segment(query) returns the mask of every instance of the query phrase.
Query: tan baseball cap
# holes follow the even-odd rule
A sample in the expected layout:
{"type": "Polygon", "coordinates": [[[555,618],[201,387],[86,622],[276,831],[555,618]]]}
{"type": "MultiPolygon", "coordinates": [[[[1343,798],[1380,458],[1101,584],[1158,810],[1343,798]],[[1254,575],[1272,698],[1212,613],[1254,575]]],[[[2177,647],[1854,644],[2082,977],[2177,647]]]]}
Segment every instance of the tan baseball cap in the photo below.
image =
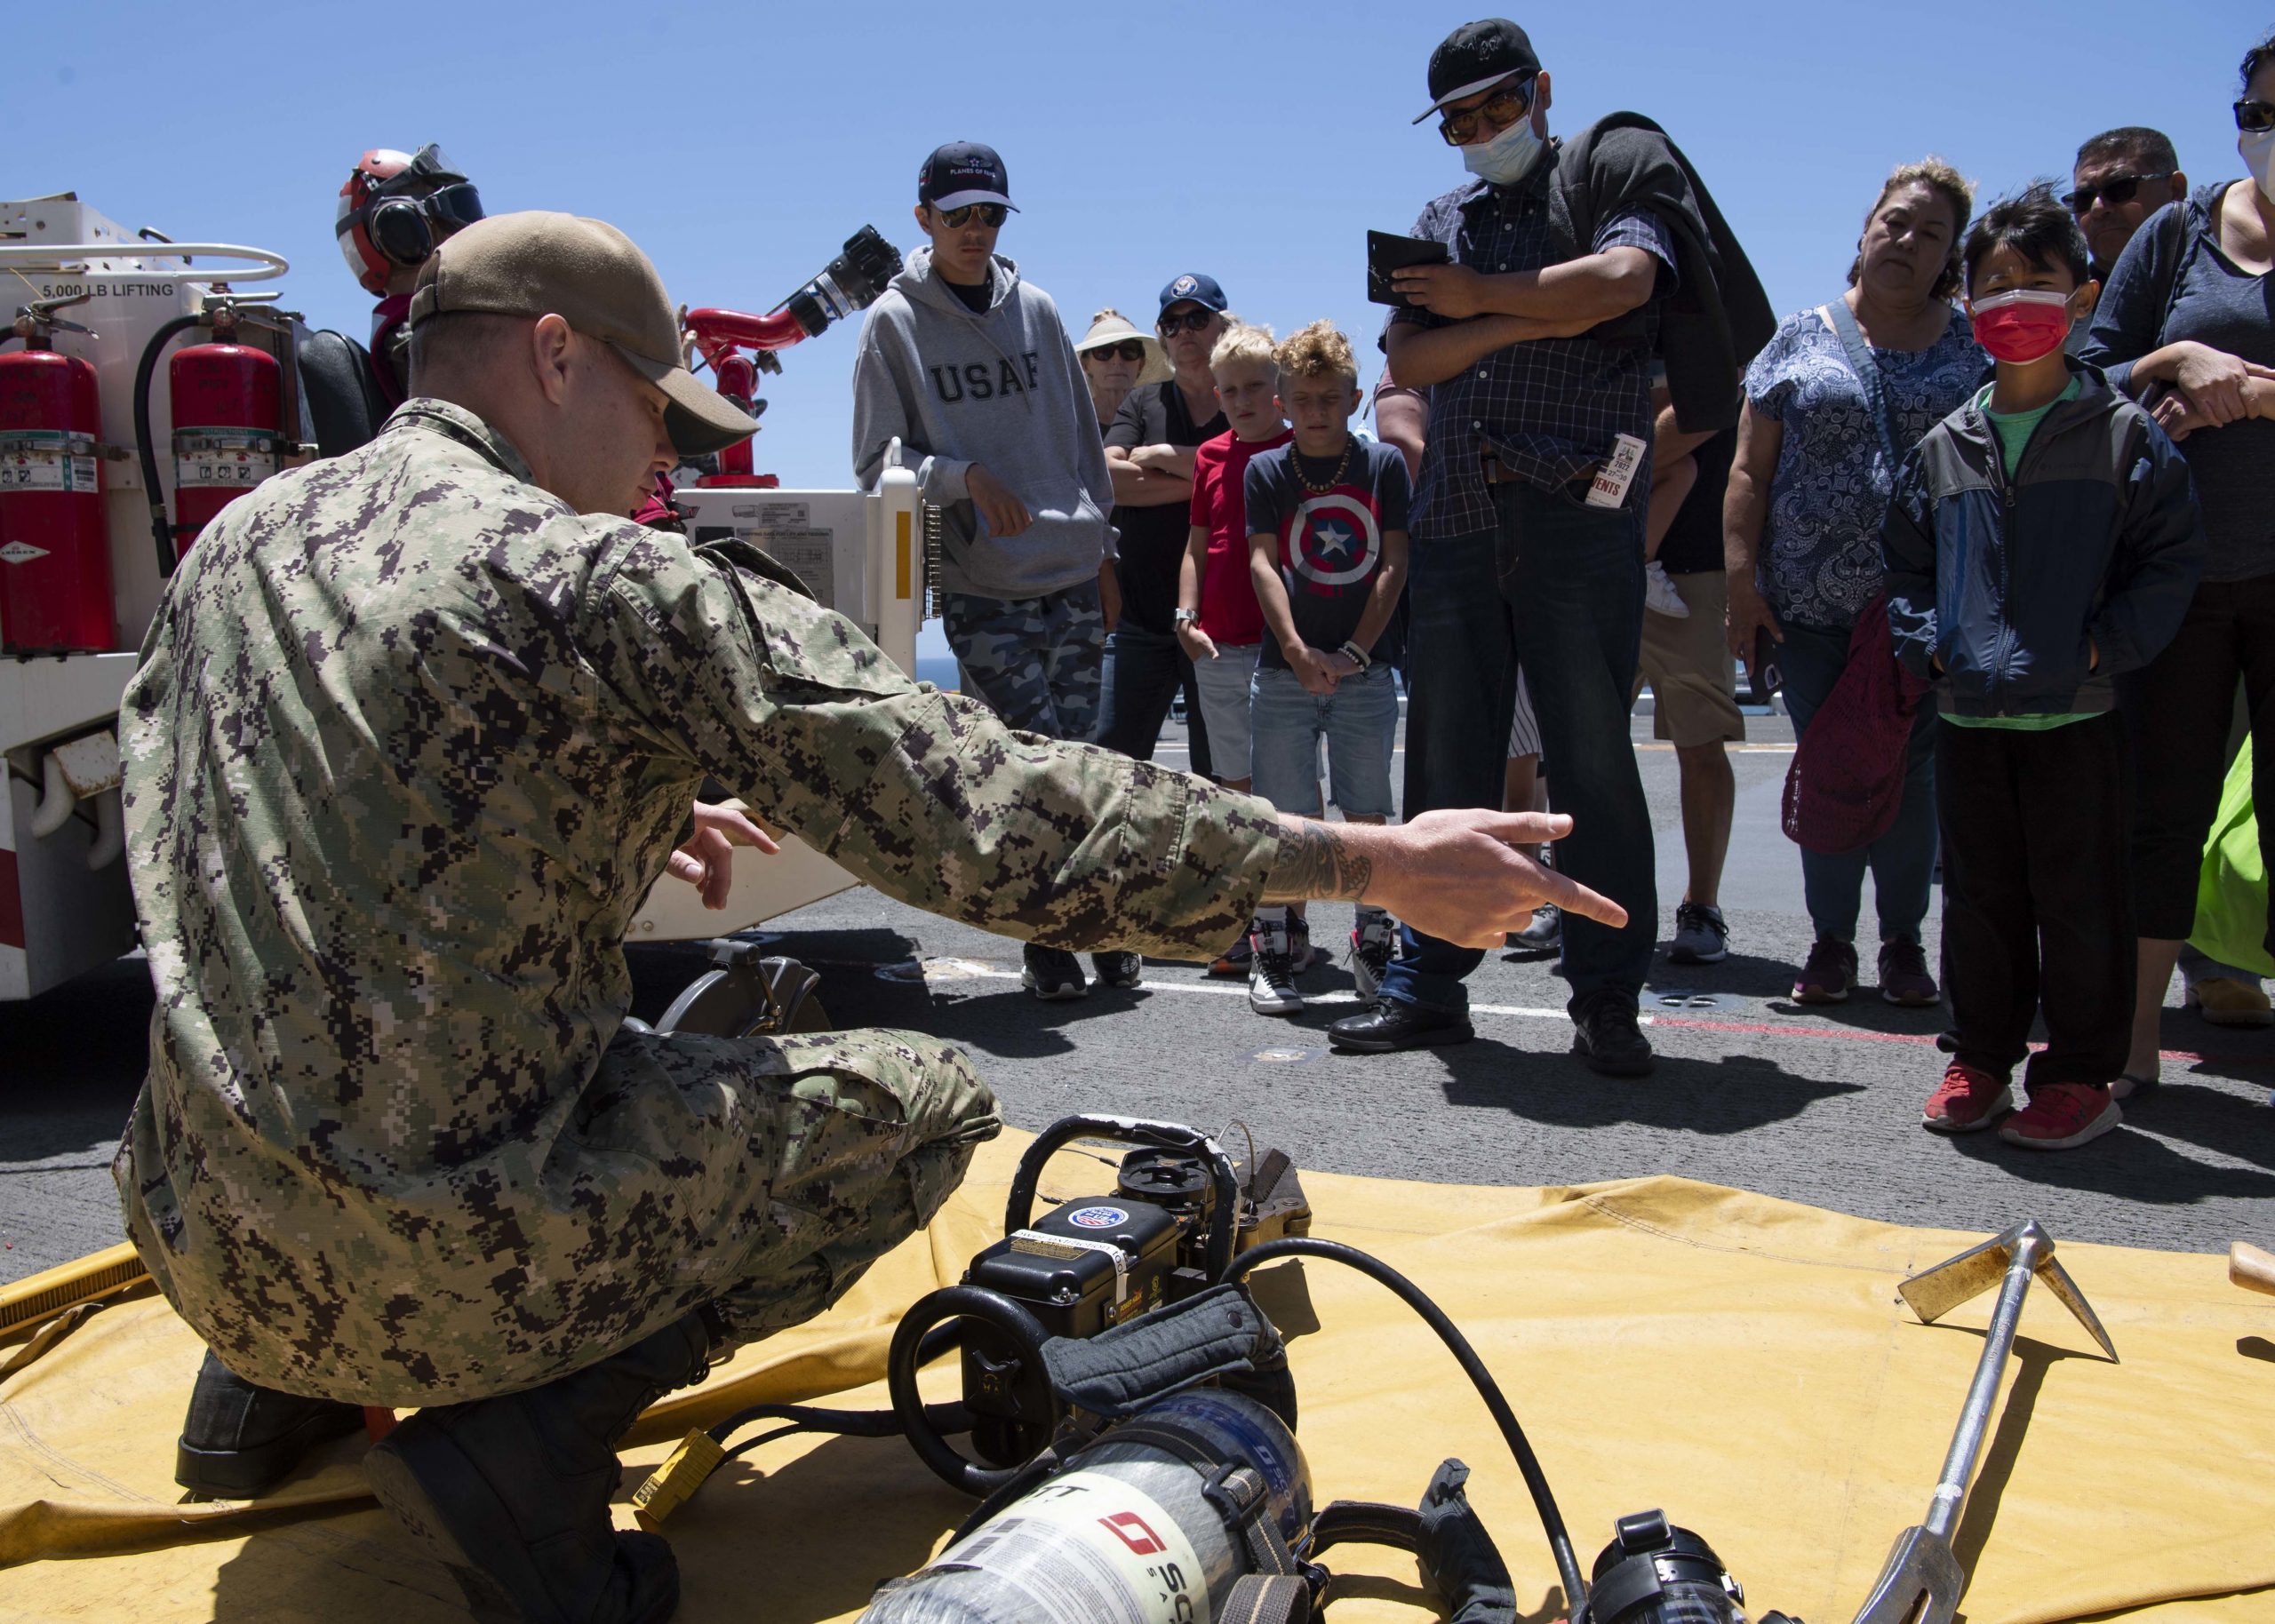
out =
{"type": "Polygon", "coordinates": [[[577,332],[606,344],[667,395],[667,427],[675,446],[688,457],[716,452],[756,433],[758,423],[714,390],[698,382],[684,364],[676,312],[652,263],[623,233],[603,222],[561,212],[531,211],[492,216],[471,224],[445,241],[419,269],[408,318],[413,330],[432,315],[471,312],[531,317],[557,314],[577,332]]]}

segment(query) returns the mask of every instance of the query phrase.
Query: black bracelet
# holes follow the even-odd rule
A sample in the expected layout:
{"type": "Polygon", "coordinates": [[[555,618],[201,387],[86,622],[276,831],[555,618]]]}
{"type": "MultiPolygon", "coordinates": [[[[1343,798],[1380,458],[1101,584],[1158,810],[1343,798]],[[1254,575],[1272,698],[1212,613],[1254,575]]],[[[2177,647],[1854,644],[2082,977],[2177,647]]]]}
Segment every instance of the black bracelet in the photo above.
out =
{"type": "Polygon", "coordinates": [[[1363,672],[1370,668],[1371,661],[1369,655],[1353,640],[1344,641],[1338,651],[1352,660],[1360,671],[1363,672]]]}

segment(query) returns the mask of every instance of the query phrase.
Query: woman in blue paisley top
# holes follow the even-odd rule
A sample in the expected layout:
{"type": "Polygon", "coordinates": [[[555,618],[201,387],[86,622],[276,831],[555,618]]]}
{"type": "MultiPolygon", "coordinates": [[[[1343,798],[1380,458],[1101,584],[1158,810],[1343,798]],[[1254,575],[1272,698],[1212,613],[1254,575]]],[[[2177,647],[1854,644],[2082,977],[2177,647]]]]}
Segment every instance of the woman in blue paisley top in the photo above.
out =
{"type": "MultiPolygon", "coordinates": [[[[1746,371],[1738,451],[1724,508],[1732,652],[1751,661],[1758,629],[1778,642],[1786,705],[1798,734],[1805,732],[1845,667],[1852,627],[1882,586],[1881,523],[1894,478],[1873,410],[1824,306],[1787,317],[1746,371]]],[[[1958,286],[1960,243],[1972,208],[1972,187],[1947,165],[1933,158],[1896,169],[1868,216],[1844,299],[1872,353],[1899,458],[1971,393],[1988,362],[1951,296],[1958,286]]],[[[1792,990],[1800,1002],[1842,1002],[1858,979],[1856,938],[1864,874],[1872,873],[1880,923],[1879,982],[1884,999],[1906,1006],[1932,1006],[1940,996],[1920,946],[1938,839],[1933,789],[1933,706],[1922,706],[1912,736],[1902,807],[1888,831],[1865,848],[1836,856],[1802,852],[1805,895],[1816,940],[1792,990]]]]}

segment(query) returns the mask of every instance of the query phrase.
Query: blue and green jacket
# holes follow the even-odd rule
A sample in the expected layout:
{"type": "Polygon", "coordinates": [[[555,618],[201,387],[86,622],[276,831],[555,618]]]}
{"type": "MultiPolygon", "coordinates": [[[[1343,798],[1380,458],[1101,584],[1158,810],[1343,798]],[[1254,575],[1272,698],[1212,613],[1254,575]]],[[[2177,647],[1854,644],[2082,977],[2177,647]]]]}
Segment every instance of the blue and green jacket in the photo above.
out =
{"type": "Polygon", "coordinates": [[[2113,678],[2148,665],[2175,635],[2195,590],[2205,545],[2190,473],[2177,448],[2139,405],[2111,387],[2096,369],[2071,358],[2081,393],[2056,405],[2039,426],[2008,478],[1993,425],[1972,400],[1934,426],[1904,461],[1882,528],[1888,613],[1898,661],[1935,687],[1942,712],[1976,718],[2094,713],[2114,708],[2113,678]]]}

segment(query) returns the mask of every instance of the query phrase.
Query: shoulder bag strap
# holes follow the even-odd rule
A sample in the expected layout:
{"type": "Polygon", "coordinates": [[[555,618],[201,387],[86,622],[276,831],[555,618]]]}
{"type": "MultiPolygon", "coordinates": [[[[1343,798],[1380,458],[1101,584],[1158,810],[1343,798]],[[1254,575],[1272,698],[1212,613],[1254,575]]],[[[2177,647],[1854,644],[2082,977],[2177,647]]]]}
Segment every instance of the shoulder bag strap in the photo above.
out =
{"type": "Polygon", "coordinates": [[[2184,198],[2173,212],[2177,218],[2173,227],[2178,234],[2178,240],[2173,246],[2175,251],[2166,256],[2171,267],[2162,291],[2158,329],[2159,346],[2177,300],[2189,264],[2198,249],[2200,237],[2207,231],[2216,235],[2218,227],[2217,215],[2207,215],[2199,209],[2192,198],[2184,198]]]}
{"type": "Polygon", "coordinates": [[[1883,378],[1845,299],[1838,297],[1818,309],[1840,342],[1848,364],[1856,376],[1877,426],[1889,476],[1892,480],[1902,464],[1883,378]]]}

